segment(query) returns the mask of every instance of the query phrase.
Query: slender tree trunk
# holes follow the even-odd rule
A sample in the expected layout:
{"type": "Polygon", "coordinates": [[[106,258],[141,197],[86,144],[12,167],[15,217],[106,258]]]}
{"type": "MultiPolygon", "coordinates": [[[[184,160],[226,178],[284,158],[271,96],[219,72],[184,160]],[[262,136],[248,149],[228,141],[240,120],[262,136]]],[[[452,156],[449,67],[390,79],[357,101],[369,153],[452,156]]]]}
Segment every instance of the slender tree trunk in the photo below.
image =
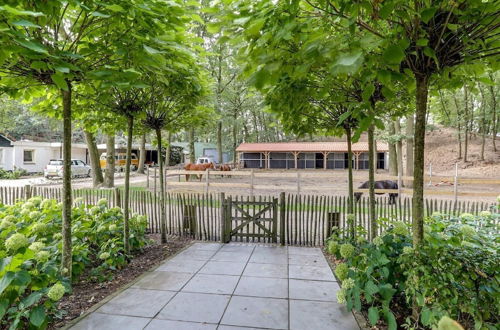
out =
{"type": "Polygon", "coordinates": [[[168,143],[166,149],[165,164],[167,167],[171,165],[170,163],[171,147],[171,132],[169,131],[167,131],[167,141],[168,143]]]}
{"type": "MultiPolygon", "coordinates": [[[[494,88],[494,86],[489,86],[489,88],[492,100],[492,139],[493,149],[496,153],[497,149],[496,144],[496,137],[498,129],[497,128],[497,119],[496,108],[497,104],[496,95],[494,88]]],[[[490,78],[494,78],[491,75],[490,78]]]]}
{"type": "Polygon", "coordinates": [[[375,125],[371,124],[368,129],[368,138],[369,152],[368,150],[369,158],[369,197],[370,231],[370,239],[373,240],[377,235],[377,226],[375,210],[375,183],[374,148],[374,126],[375,125]]]}
{"type": "Polygon", "coordinates": [[[233,114],[233,127],[232,131],[233,139],[233,164],[236,164],[236,157],[237,139],[237,111],[235,110],[233,114]]]}
{"type": "Polygon", "coordinates": [[[84,131],[87,147],[89,152],[90,160],[92,171],[91,171],[93,182],[93,187],[98,187],[103,184],[104,179],[103,178],[102,171],[100,167],[99,154],[95,138],[92,132],[85,130],[84,131]]]}
{"type": "MultiPolygon", "coordinates": [[[[406,134],[407,138],[406,149],[406,176],[413,177],[414,169],[414,129],[415,131],[414,124],[414,115],[412,114],[407,116],[406,125],[406,134]]],[[[413,183],[411,180],[406,182],[406,187],[413,187],[413,183]]],[[[424,118],[424,125],[425,123],[425,116],[424,118]]]]}
{"type": "Polygon", "coordinates": [[[354,211],[354,205],[353,184],[353,180],[352,157],[352,135],[351,128],[347,127],[345,130],[347,140],[348,156],[348,213],[353,215],[354,211]]]}
{"type": "Polygon", "coordinates": [[[192,127],[189,131],[189,140],[190,156],[189,154],[190,159],[190,163],[192,163],[194,164],[196,160],[195,157],[195,144],[194,139],[195,133],[193,128],[192,127]]]}
{"type": "Polygon", "coordinates": [[[72,129],[71,125],[72,109],[72,93],[71,86],[68,82],[68,91],[62,91],[63,105],[63,187],[62,224],[62,254],[61,271],[62,275],[71,278],[72,274],[72,237],[71,233],[72,209],[71,172],[71,147],[72,129]]]}
{"type": "Polygon", "coordinates": [[[400,120],[399,118],[394,121],[395,134],[399,136],[398,141],[396,145],[397,147],[397,174],[402,176],[404,175],[403,170],[403,153],[402,151],[403,147],[403,143],[401,137],[401,129],[400,120]]]}
{"type": "Polygon", "coordinates": [[[161,129],[156,129],[156,133],[158,150],[158,155],[161,155],[158,157],[159,165],[159,174],[160,196],[159,200],[160,202],[160,209],[161,213],[160,218],[160,225],[161,241],[163,244],[167,242],[166,229],[166,217],[164,197],[165,195],[164,177],[163,164],[163,157],[161,157],[162,148],[161,137],[161,129]]]}
{"type": "Polygon", "coordinates": [[[464,115],[465,119],[465,129],[464,136],[465,134],[464,147],[464,162],[467,162],[468,153],[469,127],[469,119],[468,98],[468,91],[466,86],[464,86],[464,95],[465,111],[464,115]]]}
{"type": "Polygon", "coordinates": [[[141,137],[140,150],[139,161],[138,166],[137,173],[144,174],[145,172],[144,170],[146,158],[146,133],[143,133],[141,137]]]}
{"type": "Polygon", "coordinates": [[[222,138],[222,122],[220,119],[217,123],[217,145],[218,161],[217,159],[218,164],[222,164],[223,162],[223,157],[222,138]]]}
{"type": "Polygon", "coordinates": [[[114,133],[110,134],[107,134],[106,147],[106,160],[105,181],[105,185],[108,189],[114,187],[115,162],[115,137],[114,133]]]}
{"type": "Polygon", "coordinates": [[[416,115],[414,141],[415,142],[414,161],[413,212],[413,242],[415,247],[422,242],[424,233],[423,227],[424,219],[424,162],[425,140],[425,121],[427,108],[428,92],[429,77],[426,76],[416,75],[416,115]]]}
{"type": "Polygon", "coordinates": [[[133,124],[134,120],[133,116],[127,116],[127,150],[126,161],[125,176],[124,199],[124,248],[126,253],[130,253],[129,238],[129,207],[130,179],[131,157],[132,144],[133,134],[133,124]]]}
{"type": "Polygon", "coordinates": [[[480,158],[483,162],[485,160],[484,155],[486,139],[487,130],[486,119],[486,101],[483,88],[482,88],[480,84],[479,88],[481,95],[481,112],[482,120],[481,137],[482,141],[481,146],[481,151],[480,158]]]}
{"type": "Polygon", "coordinates": [[[453,96],[456,109],[456,119],[458,138],[458,159],[462,159],[462,150],[461,127],[461,123],[462,117],[461,119],[461,114],[457,98],[455,94],[453,96]]]}
{"type": "MultiPolygon", "coordinates": [[[[397,143],[391,142],[389,144],[389,174],[393,176],[397,176],[398,172],[398,157],[396,148],[396,144],[397,143]]],[[[392,138],[392,140],[390,141],[394,141],[393,140],[395,133],[395,126],[394,121],[392,121],[388,123],[389,129],[389,134],[392,138]]]]}

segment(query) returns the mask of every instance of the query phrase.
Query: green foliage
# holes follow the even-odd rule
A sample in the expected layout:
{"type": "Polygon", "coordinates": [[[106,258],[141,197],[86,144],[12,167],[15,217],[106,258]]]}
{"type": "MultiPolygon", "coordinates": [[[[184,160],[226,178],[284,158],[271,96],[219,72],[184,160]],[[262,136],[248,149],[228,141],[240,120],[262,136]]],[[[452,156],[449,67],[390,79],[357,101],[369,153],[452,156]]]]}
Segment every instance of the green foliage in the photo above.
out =
{"type": "MultiPolygon", "coordinates": [[[[57,309],[56,303],[65,293],[70,291],[69,280],[60,276],[58,269],[61,259],[61,205],[53,200],[43,200],[37,196],[27,201],[21,201],[12,206],[0,205],[0,328],[9,324],[11,329],[34,327],[45,328],[51,319],[62,317],[63,311],[57,309]]],[[[127,263],[129,256],[125,255],[123,248],[123,212],[118,208],[108,208],[106,200],[100,200],[96,206],[85,205],[76,199],[72,215],[73,245],[73,279],[85,274],[100,280],[112,277],[112,270],[122,267],[127,263]]],[[[130,244],[133,249],[138,250],[147,243],[145,236],[146,222],[143,216],[134,216],[131,220],[131,229],[130,244]]]]}
{"type": "Polygon", "coordinates": [[[8,171],[3,169],[0,169],[0,179],[17,179],[21,177],[22,176],[27,174],[27,172],[26,170],[17,168],[12,171],[8,171]]]}
{"type": "Polygon", "coordinates": [[[417,250],[412,248],[411,234],[407,224],[380,219],[379,222],[386,225],[387,230],[371,242],[361,239],[352,242],[350,233],[334,233],[328,244],[328,251],[344,261],[336,266],[335,273],[338,279],[342,281],[342,288],[338,295],[339,302],[347,304],[347,309],[366,310],[371,325],[375,326],[383,319],[390,329],[397,329],[395,313],[406,313],[408,326],[435,327],[444,316],[449,316],[470,328],[483,329],[492,329],[499,322],[498,315],[500,293],[498,265],[500,261],[498,255],[498,223],[500,216],[496,208],[491,211],[483,211],[477,216],[470,214],[463,214],[457,217],[451,217],[436,213],[426,220],[425,228],[426,232],[425,240],[417,250]],[[418,320],[411,320],[413,303],[418,305],[418,320]],[[355,247],[352,253],[350,246],[355,247]]]}
{"type": "Polygon", "coordinates": [[[421,310],[420,316],[422,324],[428,326],[436,323],[444,316],[450,316],[460,322],[473,326],[477,329],[493,329],[500,321],[498,314],[500,298],[500,273],[498,267],[500,263],[498,240],[498,222],[500,214],[483,212],[480,216],[471,216],[467,215],[448,219],[441,215],[435,215],[428,220],[426,226],[426,240],[420,249],[402,255],[400,259],[401,267],[407,280],[405,292],[408,300],[414,298],[421,310]]]}

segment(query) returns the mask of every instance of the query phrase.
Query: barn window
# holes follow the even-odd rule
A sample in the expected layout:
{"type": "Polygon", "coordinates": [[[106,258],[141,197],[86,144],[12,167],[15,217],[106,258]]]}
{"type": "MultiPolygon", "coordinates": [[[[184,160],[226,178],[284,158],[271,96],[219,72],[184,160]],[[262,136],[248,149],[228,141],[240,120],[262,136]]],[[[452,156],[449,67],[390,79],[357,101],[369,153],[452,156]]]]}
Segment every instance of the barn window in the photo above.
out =
{"type": "Polygon", "coordinates": [[[23,162],[26,163],[34,163],[34,158],[35,150],[31,150],[25,149],[23,152],[23,162]]]}

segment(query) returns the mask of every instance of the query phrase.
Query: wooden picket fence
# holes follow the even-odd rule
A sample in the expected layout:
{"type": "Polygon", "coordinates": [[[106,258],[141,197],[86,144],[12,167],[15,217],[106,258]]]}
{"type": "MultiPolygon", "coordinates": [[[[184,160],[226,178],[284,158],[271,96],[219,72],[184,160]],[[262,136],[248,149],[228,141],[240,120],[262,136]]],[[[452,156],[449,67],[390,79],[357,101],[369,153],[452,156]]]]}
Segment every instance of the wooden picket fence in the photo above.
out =
{"type": "MultiPolygon", "coordinates": [[[[348,200],[346,196],[328,196],[288,194],[281,193],[278,205],[279,212],[272,211],[283,222],[277,226],[275,235],[285,244],[304,246],[323,246],[334,224],[346,229],[346,220],[348,200]]],[[[244,204],[246,209],[233,211],[232,218],[241,220],[241,213],[273,201],[275,196],[225,196],[221,194],[179,194],[167,193],[165,197],[167,231],[169,235],[188,235],[198,240],[219,241],[225,239],[222,224],[224,213],[223,204],[229,200],[244,204]]],[[[160,233],[160,195],[149,191],[131,189],[130,194],[130,208],[132,212],[147,216],[149,233],[160,233]]],[[[450,215],[458,215],[465,212],[475,214],[491,208],[494,204],[486,202],[445,201],[428,198],[425,202],[425,211],[427,215],[437,212],[450,215]]],[[[0,203],[13,205],[16,201],[36,196],[62,201],[62,188],[28,187],[0,187],[0,203]]],[[[410,198],[398,198],[394,204],[389,204],[388,197],[377,197],[376,212],[378,218],[392,219],[411,223],[412,205],[410,198]]],[[[92,205],[102,198],[106,198],[111,206],[123,207],[123,189],[73,189],[73,199],[80,198],[85,204],[92,205]]],[[[369,230],[369,209],[368,198],[363,197],[354,206],[355,225],[369,230]]],[[[229,238],[241,242],[272,242],[271,238],[259,235],[261,228],[252,223],[242,230],[248,234],[229,238]]],[[[229,225],[237,227],[239,223],[237,221],[229,225]]],[[[381,232],[385,229],[383,224],[378,227],[381,232]]],[[[265,213],[262,217],[270,217],[270,213],[265,213]]]]}

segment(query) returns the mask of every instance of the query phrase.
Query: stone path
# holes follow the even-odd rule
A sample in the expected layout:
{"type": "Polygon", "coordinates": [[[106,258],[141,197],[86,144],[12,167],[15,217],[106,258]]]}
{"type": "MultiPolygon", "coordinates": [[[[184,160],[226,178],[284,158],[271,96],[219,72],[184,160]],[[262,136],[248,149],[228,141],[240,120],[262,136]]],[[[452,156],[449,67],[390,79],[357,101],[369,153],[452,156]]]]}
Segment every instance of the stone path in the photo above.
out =
{"type": "Polygon", "coordinates": [[[320,249],[315,248],[268,246],[232,243],[223,245],[216,243],[195,243],[122,292],[76,324],[70,329],[118,329],[122,330],[137,329],[174,329],[178,330],[209,329],[231,330],[244,329],[292,329],[296,330],[337,329],[346,330],[359,328],[352,314],[336,302],[336,293],[339,287],[320,249]]]}

